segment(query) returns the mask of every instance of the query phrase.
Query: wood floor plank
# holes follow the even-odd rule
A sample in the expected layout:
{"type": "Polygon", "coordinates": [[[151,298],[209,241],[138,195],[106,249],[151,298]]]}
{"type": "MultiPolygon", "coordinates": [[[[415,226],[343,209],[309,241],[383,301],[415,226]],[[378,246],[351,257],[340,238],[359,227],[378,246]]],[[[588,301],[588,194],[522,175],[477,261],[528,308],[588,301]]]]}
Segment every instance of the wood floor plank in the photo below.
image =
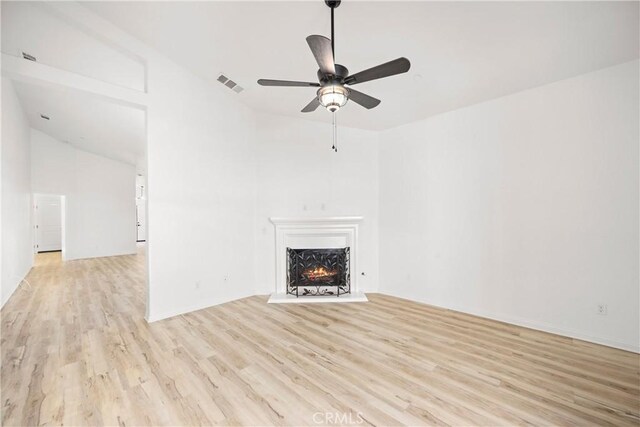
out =
{"type": "Polygon", "coordinates": [[[380,294],[368,294],[370,302],[349,304],[269,305],[265,296],[251,297],[150,324],[144,320],[146,295],[144,250],[137,255],[62,262],[58,253],[40,254],[27,279],[31,285],[22,285],[0,311],[2,364],[0,371],[2,425],[225,425],[229,426],[304,425],[573,425],[640,426],[640,355],[380,294]]]}

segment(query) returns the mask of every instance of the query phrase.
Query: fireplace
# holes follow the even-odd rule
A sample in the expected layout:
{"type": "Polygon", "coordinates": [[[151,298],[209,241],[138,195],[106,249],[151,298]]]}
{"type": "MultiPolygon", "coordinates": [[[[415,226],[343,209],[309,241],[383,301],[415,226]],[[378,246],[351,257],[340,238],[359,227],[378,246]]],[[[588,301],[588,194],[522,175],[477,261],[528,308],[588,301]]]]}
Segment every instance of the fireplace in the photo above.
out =
{"type": "Polygon", "coordinates": [[[327,296],[334,295],[338,297],[343,294],[351,293],[350,282],[350,247],[344,248],[314,249],[297,249],[287,248],[287,293],[297,296],[327,296]]]}

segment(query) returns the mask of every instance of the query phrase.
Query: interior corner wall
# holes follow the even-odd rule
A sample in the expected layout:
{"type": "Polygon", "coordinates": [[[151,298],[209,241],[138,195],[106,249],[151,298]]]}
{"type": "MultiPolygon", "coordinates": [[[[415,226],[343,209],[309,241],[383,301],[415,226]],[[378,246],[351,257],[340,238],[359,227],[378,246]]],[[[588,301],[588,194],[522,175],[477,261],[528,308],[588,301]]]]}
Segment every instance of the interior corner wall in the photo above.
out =
{"type": "Polygon", "coordinates": [[[377,290],[378,168],[377,133],[347,128],[340,129],[340,153],[330,151],[331,126],[306,120],[255,113],[237,100],[238,95],[222,86],[201,80],[179,66],[158,55],[149,60],[148,148],[148,194],[149,320],[153,321],[251,295],[271,293],[275,288],[275,244],[274,229],[268,218],[274,216],[362,215],[366,218],[361,230],[363,252],[360,259],[362,287],[369,292],[377,290]]]}
{"type": "Polygon", "coordinates": [[[31,158],[32,188],[34,193],[65,195],[64,254],[65,260],[131,254],[136,253],[135,179],[136,175],[134,166],[77,149],[71,145],[63,143],[40,131],[31,128],[31,158]]]}
{"type": "Polygon", "coordinates": [[[331,151],[332,127],[329,123],[320,123],[302,119],[264,114],[257,114],[257,134],[256,141],[257,165],[256,198],[257,202],[255,235],[256,241],[256,294],[266,294],[275,292],[275,229],[269,217],[363,216],[364,220],[360,226],[359,265],[358,279],[361,291],[376,292],[378,288],[378,132],[342,127],[338,130],[338,153],[331,151]]]}
{"type": "Polygon", "coordinates": [[[640,350],[639,261],[639,68],[637,60],[445,114],[384,132],[380,149],[380,231],[381,291],[439,306],[636,351],[640,350]],[[607,315],[597,315],[597,304],[607,304],[607,315]]]}
{"type": "Polygon", "coordinates": [[[149,98],[147,114],[148,144],[147,148],[149,300],[147,319],[153,321],[251,295],[254,289],[254,268],[255,162],[253,148],[255,132],[254,114],[236,98],[240,96],[222,85],[202,80],[185,69],[157,54],[147,56],[149,98]]]}
{"type": "Polygon", "coordinates": [[[1,302],[3,306],[32,267],[33,255],[31,225],[31,197],[29,128],[27,119],[23,111],[11,81],[3,77],[1,87],[2,122],[1,131],[1,196],[2,202],[1,223],[1,302]]]}

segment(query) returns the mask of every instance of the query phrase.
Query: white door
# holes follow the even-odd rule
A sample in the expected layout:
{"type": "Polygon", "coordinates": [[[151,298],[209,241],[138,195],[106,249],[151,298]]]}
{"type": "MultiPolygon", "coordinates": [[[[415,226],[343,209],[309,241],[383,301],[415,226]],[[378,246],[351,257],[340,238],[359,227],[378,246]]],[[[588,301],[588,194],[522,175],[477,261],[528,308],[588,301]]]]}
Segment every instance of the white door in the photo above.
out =
{"type": "Polygon", "coordinates": [[[142,199],[138,199],[136,202],[137,238],[138,242],[146,241],[146,200],[142,199]]]}
{"type": "Polygon", "coordinates": [[[60,251],[62,248],[62,215],[61,196],[43,195],[35,195],[35,199],[36,221],[36,252],[55,251],[60,251]]]}

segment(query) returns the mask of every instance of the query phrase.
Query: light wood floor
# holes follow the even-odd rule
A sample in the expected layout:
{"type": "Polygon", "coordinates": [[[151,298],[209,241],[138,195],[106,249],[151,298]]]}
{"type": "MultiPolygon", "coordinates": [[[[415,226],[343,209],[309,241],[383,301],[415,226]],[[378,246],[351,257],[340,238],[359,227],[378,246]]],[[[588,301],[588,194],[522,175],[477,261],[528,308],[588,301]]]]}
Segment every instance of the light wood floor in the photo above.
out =
{"type": "Polygon", "coordinates": [[[369,303],[298,305],[267,305],[265,296],[252,297],[148,325],[143,318],[145,298],[143,256],[126,256],[60,263],[58,254],[41,255],[28,278],[32,287],[22,286],[2,310],[2,421],[4,425],[302,425],[339,424],[388,426],[395,425],[639,425],[639,355],[547,334],[373,293],[369,303]]]}

